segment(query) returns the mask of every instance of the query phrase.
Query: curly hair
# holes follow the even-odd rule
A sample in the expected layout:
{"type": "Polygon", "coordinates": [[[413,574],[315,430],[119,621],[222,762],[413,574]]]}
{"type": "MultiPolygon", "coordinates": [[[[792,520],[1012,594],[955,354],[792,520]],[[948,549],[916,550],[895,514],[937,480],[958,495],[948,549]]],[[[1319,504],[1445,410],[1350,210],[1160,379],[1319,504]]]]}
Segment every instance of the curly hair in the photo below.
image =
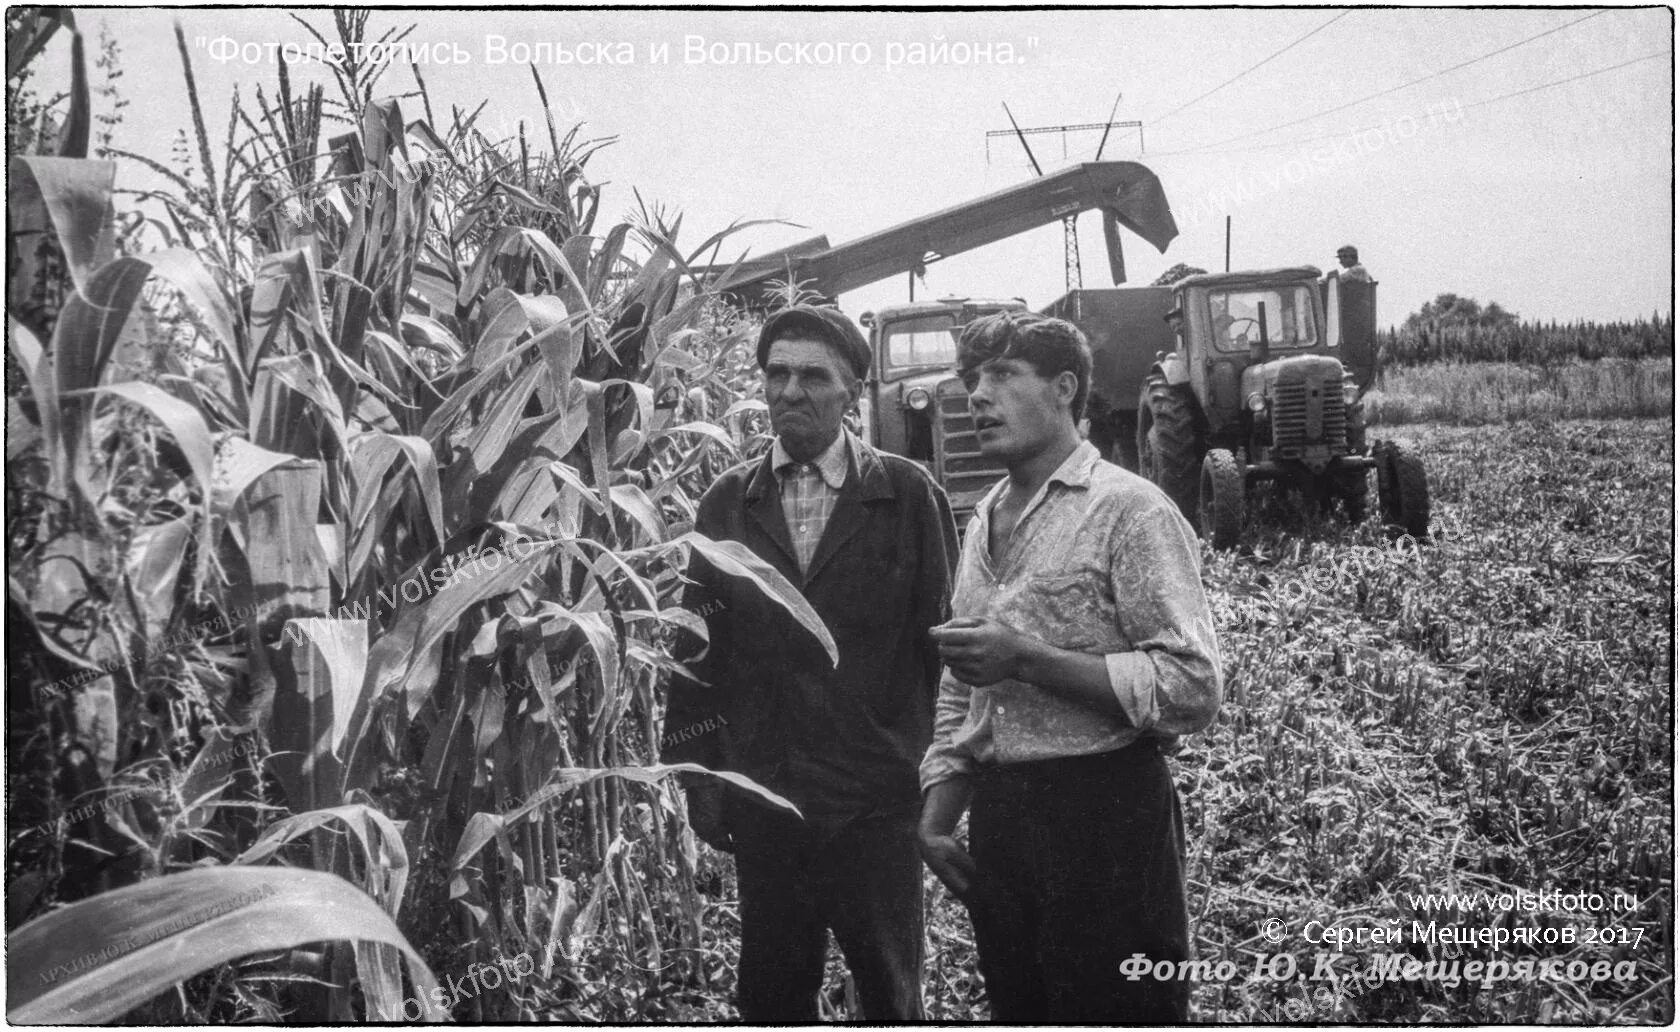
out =
{"type": "Polygon", "coordinates": [[[977,320],[965,327],[958,341],[957,356],[957,374],[964,376],[987,362],[999,359],[1017,359],[1030,364],[1038,375],[1049,378],[1066,371],[1075,374],[1078,386],[1072,403],[1072,417],[1076,423],[1084,416],[1091,385],[1092,355],[1087,338],[1076,326],[1064,320],[1019,310],[996,313],[977,320]]]}

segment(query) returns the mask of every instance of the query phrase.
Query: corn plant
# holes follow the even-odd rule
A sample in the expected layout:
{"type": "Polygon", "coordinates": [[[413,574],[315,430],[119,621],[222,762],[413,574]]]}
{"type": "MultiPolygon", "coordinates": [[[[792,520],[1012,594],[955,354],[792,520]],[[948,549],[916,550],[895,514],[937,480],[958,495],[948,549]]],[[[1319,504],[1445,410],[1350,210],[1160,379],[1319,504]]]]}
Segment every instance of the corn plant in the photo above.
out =
{"type": "MultiPolygon", "coordinates": [[[[234,111],[219,169],[193,93],[198,177],[180,176],[164,251],[116,256],[107,236],[116,169],[108,163],[26,156],[14,165],[14,205],[38,196],[73,288],[51,326],[10,321],[9,346],[28,387],[7,409],[16,481],[8,617],[29,705],[13,708],[14,782],[40,789],[15,801],[13,855],[45,858],[34,873],[13,865],[10,917],[50,938],[75,908],[83,925],[175,898],[133,890],[181,881],[189,867],[309,866],[355,885],[407,938],[352,924],[307,938],[351,943],[311,953],[285,937],[251,939],[255,967],[221,968],[186,1015],[398,1019],[408,939],[451,961],[541,950],[550,1004],[606,1016],[639,1013],[700,935],[693,841],[657,764],[661,683],[704,624],[680,607],[682,565],[691,549],[761,585],[825,641],[826,630],[793,588],[747,552],[689,531],[703,470],[737,452],[737,438],[694,412],[721,368],[693,331],[710,295],[691,270],[728,232],[684,257],[668,227],[622,225],[591,235],[600,193],[583,181],[575,131],[535,158],[457,127],[441,134],[353,75],[343,108],[354,127],[317,156],[323,101],[313,92],[234,111]],[[589,1000],[584,971],[603,953],[635,962],[623,998],[589,1000]],[[304,219],[277,218],[278,183],[304,187],[321,159],[332,182],[304,219]],[[165,343],[181,345],[138,380],[114,355],[165,343]],[[98,805],[67,829],[55,813],[90,798],[98,805]]],[[[136,983],[151,992],[237,956],[226,939],[136,983]]],[[[80,992],[126,972],[120,955],[65,975],[80,992]]],[[[474,997],[463,1016],[512,1016],[536,997],[474,997]]],[[[429,971],[409,965],[409,986],[429,989],[429,971]]]]}

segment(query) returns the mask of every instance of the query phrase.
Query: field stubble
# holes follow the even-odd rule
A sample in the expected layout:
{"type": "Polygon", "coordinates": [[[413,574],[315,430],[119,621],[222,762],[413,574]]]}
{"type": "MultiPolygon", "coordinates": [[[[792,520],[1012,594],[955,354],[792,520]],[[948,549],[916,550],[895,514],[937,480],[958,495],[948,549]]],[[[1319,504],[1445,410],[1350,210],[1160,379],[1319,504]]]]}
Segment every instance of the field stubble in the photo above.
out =
{"type": "MultiPolygon", "coordinates": [[[[1186,806],[1191,912],[1199,960],[1236,963],[1239,977],[1196,987],[1192,1019],[1211,1022],[1666,1022],[1673,1013],[1671,745],[1673,424],[1665,420],[1534,423],[1482,428],[1419,426],[1386,435],[1411,441],[1426,461],[1435,502],[1435,542],[1390,541],[1376,525],[1319,524],[1285,504],[1271,507],[1232,552],[1204,552],[1204,571],[1224,654],[1228,699],[1217,723],[1173,760],[1186,806]],[[1250,981],[1257,958],[1289,952],[1305,976],[1324,947],[1301,938],[1309,920],[1350,928],[1432,921],[1469,927],[1496,924],[1495,915],[1414,910],[1406,894],[1520,891],[1630,893],[1640,901],[1632,915],[1498,914],[1505,924],[1584,927],[1616,920],[1646,930],[1639,945],[1508,947],[1502,956],[1636,962],[1633,982],[1546,982],[1346,984],[1250,981]],[[1285,941],[1273,946],[1259,933],[1270,918],[1284,921],[1285,941]]],[[[948,1021],[988,1019],[967,913],[928,875],[928,1017],[948,1021]]],[[[732,1015],[734,883],[726,861],[713,869],[714,918],[708,920],[710,988],[673,1009],[700,1019],[732,1015]]],[[[832,949],[824,1010],[835,1017],[859,1017],[837,950],[832,949]]],[[[1430,956],[1423,945],[1352,946],[1335,967],[1338,975],[1363,974],[1379,952],[1430,956]]],[[[1462,960],[1492,960],[1488,946],[1465,946],[1462,960]]]]}
{"type": "MultiPolygon", "coordinates": [[[[1485,428],[1413,427],[1391,434],[1415,444],[1429,469],[1438,540],[1423,547],[1387,540],[1377,526],[1316,525],[1283,506],[1247,531],[1237,551],[1205,554],[1204,572],[1224,652],[1228,698],[1218,723],[1174,761],[1186,805],[1191,907],[1199,960],[1236,962],[1241,976],[1195,990],[1193,1018],[1221,1022],[1314,1021],[1648,1022],[1669,1020],[1673,1010],[1671,743],[1673,423],[1665,420],[1534,423],[1485,428]],[[1354,927],[1425,921],[1487,926],[1496,916],[1414,912],[1406,893],[1553,891],[1635,894],[1641,909],[1616,918],[1647,931],[1638,946],[1512,947],[1504,955],[1637,962],[1632,984],[1498,981],[1489,989],[1418,981],[1312,996],[1322,983],[1247,982],[1258,956],[1289,951],[1307,975],[1324,947],[1301,939],[1309,920],[1354,927]],[[1258,934],[1271,917],[1285,921],[1286,941],[1274,947],[1258,934]]],[[[986,1016],[964,912],[931,884],[931,1016],[957,1020],[986,1016]]],[[[1424,946],[1352,946],[1336,971],[1362,974],[1378,951],[1428,955],[1424,946]]],[[[1587,925],[1581,916],[1514,914],[1515,924],[1587,925]]],[[[1475,946],[1463,959],[1492,959],[1487,946],[1475,946]]]]}

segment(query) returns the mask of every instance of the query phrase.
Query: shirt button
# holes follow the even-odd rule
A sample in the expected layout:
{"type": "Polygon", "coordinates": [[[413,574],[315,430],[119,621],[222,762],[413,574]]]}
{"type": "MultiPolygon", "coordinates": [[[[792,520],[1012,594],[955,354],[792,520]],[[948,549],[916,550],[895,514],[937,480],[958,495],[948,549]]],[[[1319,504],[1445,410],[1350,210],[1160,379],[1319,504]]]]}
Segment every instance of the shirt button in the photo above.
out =
{"type": "Polygon", "coordinates": [[[806,529],[806,525],[798,525],[797,530],[800,533],[805,533],[807,528],[806,529]]]}
{"type": "Polygon", "coordinates": [[[995,713],[1000,716],[1005,715],[1005,709],[1002,705],[995,708],[995,713]]]}

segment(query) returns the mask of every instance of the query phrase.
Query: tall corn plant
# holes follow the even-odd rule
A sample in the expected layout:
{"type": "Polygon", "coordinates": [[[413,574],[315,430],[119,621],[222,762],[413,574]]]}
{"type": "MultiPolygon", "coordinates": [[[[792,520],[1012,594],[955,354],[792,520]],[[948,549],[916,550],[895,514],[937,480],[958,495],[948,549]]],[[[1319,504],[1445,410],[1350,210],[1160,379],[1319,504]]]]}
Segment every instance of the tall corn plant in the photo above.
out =
{"type": "MultiPolygon", "coordinates": [[[[112,186],[109,165],[22,160],[12,178],[39,191],[76,286],[48,341],[14,321],[8,341],[29,388],[7,411],[35,514],[30,526],[8,528],[14,561],[7,616],[35,697],[28,713],[50,810],[67,794],[101,804],[53,846],[44,877],[12,879],[14,915],[204,862],[304,864],[344,876],[417,939],[450,938],[478,957],[536,948],[573,1002],[587,993],[578,944],[596,932],[642,969],[638,999],[595,1005],[605,1017],[634,1012],[660,987],[663,949],[697,942],[693,842],[652,758],[660,730],[659,680],[676,662],[667,641],[704,625],[679,607],[681,562],[691,548],[761,584],[826,640],[821,623],[788,584],[745,552],[689,534],[697,468],[736,443],[714,424],[686,418],[695,389],[718,372],[683,346],[704,301],[671,238],[643,233],[644,261],[625,255],[630,226],[589,236],[599,193],[575,187],[581,159],[551,153],[515,188],[485,142],[406,123],[395,101],[364,102],[356,133],[334,140],[332,202],[239,246],[224,222],[168,251],[116,259],[97,245],[112,186]],[[140,297],[149,282],[183,307],[193,341],[182,369],[147,381],[113,381],[116,344],[151,331],[140,297]],[[454,160],[450,143],[479,148],[444,180],[470,210],[472,229],[441,203],[436,162],[415,175],[413,145],[454,160]],[[547,200],[563,240],[519,223],[513,188],[547,200]],[[432,906],[400,913],[406,895],[432,906]]],[[[265,962],[322,979],[328,989],[286,997],[321,1017],[352,1017],[351,977],[361,985],[367,1017],[395,1018],[402,1003],[401,941],[346,932],[355,948],[265,962]]],[[[289,128],[266,147],[272,170],[295,178],[318,122],[319,96],[291,100],[261,117],[289,128]]],[[[226,221],[237,206],[211,189],[197,200],[226,221]]],[[[107,892],[79,906],[133,908],[107,892]]],[[[475,997],[474,1017],[509,1007],[475,997]]],[[[195,117],[207,178],[209,142],[195,117]]],[[[75,977],[109,977],[101,964],[75,977]]]]}
{"type": "MultiPolygon", "coordinates": [[[[249,369],[249,335],[240,333],[224,286],[188,251],[115,258],[111,242],[113,166],[83,158],[22,156],[12,163],[8,212],[43,211],[40,226],[63,256],[70,287],[62,310],[8,323],[8,350],[28,385],[8,406],[13,511],[28,520],[8,526],[11,744],[11,838],[8,844],[9,1014],[17,1021],[71,1021],[115,1018],[168,986],[248,955],[322,941],[353,941],[369,1013],[392,1014],[405,972],[417,992],[436,982],[393,923],[402,891],[365,893],[336,878],[310,881],[257,870],[258,852],[213,872],[173,873],[215,859],[235,859],[234,829],[269,808],[256,797],[236,801],[238,781],[258,776],[234,734],[253,730],[236,716],[236,658],[199,619],[218,602],[220,537],[249,534],[249,522],[235,513],[254,479],[220,457],[233,437],[216,438],[189,382],[125,380],[116,354],[154,328],[140,292],[153,275],[170,280],[204,320],[233,370],[249,369]]],[[[377,885],[407,866],[400,840],[386,821],[387,841],[364,857],[363,884],[377,885]]],[[[8,236],[8,297],[33,289],[18,253],[40,245],[8,236]]],[[[358,812],[344,818],[353,825],[374,819],[358,812]]],[[[79,46],[71,56],[81,82],[79,46]]]]}

